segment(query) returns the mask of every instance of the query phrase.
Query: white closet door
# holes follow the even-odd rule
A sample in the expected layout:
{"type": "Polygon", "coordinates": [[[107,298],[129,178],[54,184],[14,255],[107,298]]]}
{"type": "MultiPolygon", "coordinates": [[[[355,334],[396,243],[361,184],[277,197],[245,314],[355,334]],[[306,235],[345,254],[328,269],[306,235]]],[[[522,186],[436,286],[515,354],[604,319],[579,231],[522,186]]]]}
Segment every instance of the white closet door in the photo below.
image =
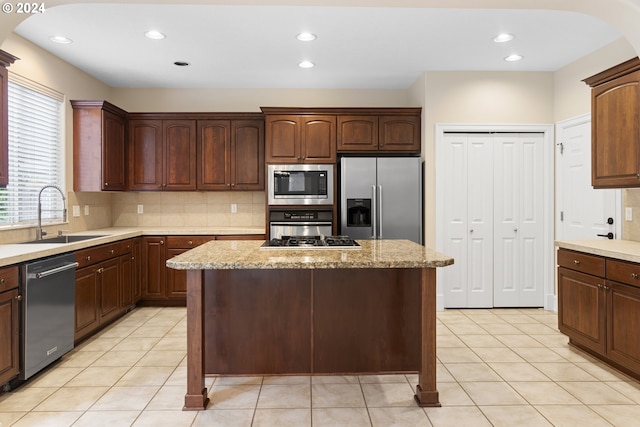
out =
{"type": "Polygon", "coordinates": [[[494,139],[495,166],[494,181],[494,219],[495,223],[494,242],[495,247],[494,258],[493,303],[494,307],[542,307],[544,302],[544,294],[542,273],[543,269],[543,186],[543,134],[497,134],[494,139]]]}
{"type": "Polygon", "coordinates": [[[454,265],[443,270],[442,277],[445,306],[450,308],[457,307],[492,307],[492,237],[492,220],[493,216],[492,191],[492,175],[493,159],[490,134],[474,135],[449,133],[444,136],[445,161],[442,166],[446,190],[444,194],[444,252],[456,259],[454,265]]]}

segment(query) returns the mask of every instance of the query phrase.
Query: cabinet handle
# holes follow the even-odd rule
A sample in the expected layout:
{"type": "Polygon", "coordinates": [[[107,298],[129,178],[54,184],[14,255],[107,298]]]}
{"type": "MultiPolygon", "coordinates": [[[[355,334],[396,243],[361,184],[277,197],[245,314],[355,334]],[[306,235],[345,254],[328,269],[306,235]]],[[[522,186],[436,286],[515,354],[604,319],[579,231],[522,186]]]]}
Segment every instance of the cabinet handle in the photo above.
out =
{"type": "Polygon", "coordinates": [[[581,264],[580,263],[580,261],[578,260],[574,260],[574,264],[577,265],[581,264]]]}
{"type": "Polygon", "coordinates": [[[21,301],[22,299],[22,295],[18,295],[14,298],[18,301],[21,301]]]}
{"type": "Polygon", "coordinates": [[[86,261],[90,261],[91,260],[91,256],[86,256],[85,260],[86,258],[86,261]]]}
{"type": "Polygon", "coordinates": [[[635,273],[631,273],[631,278],[634,279],[638,279],[639,275],[635,273]]]}
{"type": "Polygon", "coordinates": [[[0,284],[5,284],[6,280],[7,279],[4,278],[0,279],[0,284]]]}
{"type": "Polygon", "coordinates": [[[110,252],[111,255],[113,255],[115,251],[114,249],[111,249],[110,252]]]}

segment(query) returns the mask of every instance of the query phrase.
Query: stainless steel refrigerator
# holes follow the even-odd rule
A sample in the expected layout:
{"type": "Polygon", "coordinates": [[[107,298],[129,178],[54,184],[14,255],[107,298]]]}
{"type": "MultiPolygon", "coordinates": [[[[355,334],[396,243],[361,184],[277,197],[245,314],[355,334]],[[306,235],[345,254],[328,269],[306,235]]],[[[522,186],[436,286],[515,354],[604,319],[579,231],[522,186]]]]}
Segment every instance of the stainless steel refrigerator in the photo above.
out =
{"type": "Polygon", "coordinates": [[[423,244],[422,159],[418,157],[343,157],[341,161],[340,188],[341,234],[348,235],[356,239],[406,239],[423,244]]]}

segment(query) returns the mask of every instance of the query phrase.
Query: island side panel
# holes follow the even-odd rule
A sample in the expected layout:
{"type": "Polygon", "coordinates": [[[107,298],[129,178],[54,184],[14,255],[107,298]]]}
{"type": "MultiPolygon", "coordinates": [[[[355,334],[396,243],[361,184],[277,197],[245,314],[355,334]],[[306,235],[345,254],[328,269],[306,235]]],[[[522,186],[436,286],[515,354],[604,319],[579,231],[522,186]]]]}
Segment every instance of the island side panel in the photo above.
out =
{"type": "Polygon", "coordinates": [[[210,270],[206,272],[206,283],[204,294],[205,374],[244,375],[298,374],[311,372],[311,270],[210,270]]]}
{"type": "Polygon", "coordinates": [[[203,270],[188,270],[187,273],[187,392],[185,396],[185,404],[182,410],[202,410],[206,409],[209,399],[204,379],[203,342],[204,338],[203,333],[203,270]]]}
{"type": "Polygon", "coordinates": [[[420,298],[422,307],[421,314],[421,364],[418,378],[419,382],[416,388],[415,398],[419,406],[426,406],[437,407],[441,406],[439,402],[439,395],[436,384],[436,268],[423,268],[421,274],[421,296],[420,298]]]}
{"type": "Polygon", "coordinates": [[[314,334],[314,373],[372,373],[395,372],[418,372],[420,365],[420,289],[421,269],[327,269],[314,271],[313,310],[314,334]]]}

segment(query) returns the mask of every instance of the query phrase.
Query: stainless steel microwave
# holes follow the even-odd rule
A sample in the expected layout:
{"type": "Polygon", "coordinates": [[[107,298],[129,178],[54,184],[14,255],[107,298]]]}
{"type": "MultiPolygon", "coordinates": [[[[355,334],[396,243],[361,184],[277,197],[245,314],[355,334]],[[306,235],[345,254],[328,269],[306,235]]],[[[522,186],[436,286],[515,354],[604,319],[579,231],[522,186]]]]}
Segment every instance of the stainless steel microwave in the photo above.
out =
{"type": "Polygon", "coordinates": [[[334,205],[334,165],[328,164],[287,164],[285,165],[268,165],[267,169],[268,205],[334,205]]]}

